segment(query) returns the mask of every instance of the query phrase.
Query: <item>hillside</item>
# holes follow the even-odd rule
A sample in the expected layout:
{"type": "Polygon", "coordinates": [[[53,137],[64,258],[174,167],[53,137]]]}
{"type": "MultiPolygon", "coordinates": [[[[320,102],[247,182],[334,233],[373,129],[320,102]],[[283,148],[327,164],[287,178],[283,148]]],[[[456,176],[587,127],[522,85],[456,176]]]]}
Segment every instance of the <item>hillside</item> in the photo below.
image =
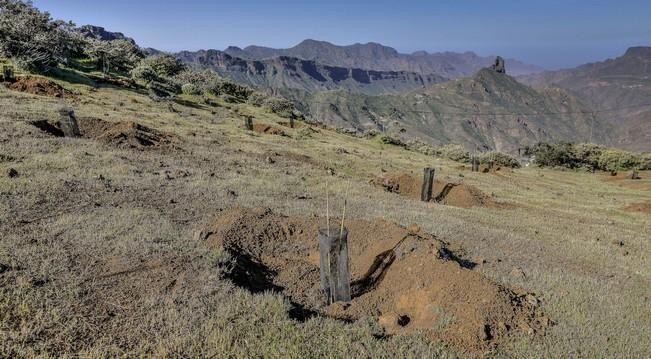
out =
{"type": "MultiPolygon", "coordinates": [[[[307,60],[312,60],[325,65],[366,69],[380,71],[397,71],[414,72],[426,75],[435,74],[447,78],[454,78],[472,75],[484,67],[491,65],[494,60],[494,56],[481,57],[472,52],[459,53],[451,52],[430,53],[419,51],[412,54],[402,54],[390,47],[376,43],[358,44],[346,46],[338,46],[327,42],[308,39],[291,48],[285,49],[279,49],[257,46],[249,46],[243,49],[231,46],[224,51],[233,56],[253,60],[262,60],[282,56],[295,57],[307,60]]],[[[539,72],[544,70],[537,66],[524,63],[514,59],[506,59],[507,65],[513,75],[521,75],[539,72]]]]}
{"type": "Polygon", "coordinates": [[[638,151],[651,151],[651,47],[635,47],[628,49],[624,55],[614,59],[583,65],[573,69],[554,71],[549,71],[534,75],[518,78],[523,82],[538,88],[543,88],[556,85],[570,90],[596,111],[602,111],[597,116],[599,122],[612,128],[612,145],[638,151]]]}
{"type": "Polygon", "coordinates": [[[439,76],[400,71],[380,71],[324,65],[315,61],[283,56],[262,60],[245,60],[217,50],[190,52],[185,51],[176,54],[183,62],[195,68],[212,70],[223,76],[247,85],[275,90],[284,89],[290,89],[301,90],[310,92],[337,89],[344,89],[356,92],[374,95],[406,92],[446,80],[439,76]]]}
{"type": "MultiPolygon", "coordinates": [[[[587,357],[644,357],[650,350],[649,283],[649,214],[651,172],[641,172],[642,181],[582,172],[527,168],[476,173],[463,164],[410,151],[372,139],[357,138],[301,122],[292,130],[286,120],[251,104],[183,95],[167,101],[153,101],[142,89],[107,83],[79,72],[68,80],[37,77],[40,86],[21,90],[61,89],[36,95],[0,87],[0,305],[0,357],[319,357],[328,352],[334,357],[537,357],[541,352],[557,358],[572,353],[587,357]],[[357,288],[379,272],[379,280],[357,292],[350,306],[324,305],[320,299],[316,228],[326,223],[325,204],[329,202],[331,217],[342,209],[346,198],[352,273],[357,288]],[[423,167],[436,168],[437,198],[443,185],[454,189],[437,202],[418,201],[423,167]],[[63,101],[73,107],[81,128],[80,138],[61,137],[59,106],[63,101]],[[243,129],[243,117],[254,115],[254,132],[243,129]]],[[[513,85],[512,79],[485,72],[476,77],[455,82],[460,87],[475,85],[475,95],[441,87],[411,96],[435,97],[438,90],[455,92],[459,101],[497,96],[484,90],[513,85]]],[[[512,99],[526,101],[532,94],[512,99]]]]}
{"type": "MultiPolygon", "coordinates": [[[[403,138],[416,138],[437,144],[458,143],[470,148],[500,150],[514,153],[519,148],[541,141],[578,140],[588,141],[591,133],[592,119],[589,114],[590,109],[573,95],[559,88],[535,90],[518,82],[510,76],[497,73],[489,69],[483,69],[473,76],[433,85],[404,95],[378,96],[369,96],[340,91],[321,92],[312,94],[289,92],[284,95],[296,97],[299,102],[307,104],[305,110],[310,116],[326,123],[341,127],[353,127],[360,130],[373,129],[387,132],[403,138]]],[[[607,126],[596,122],[592,129],[594,142],[608,142],[607,126]]]]}

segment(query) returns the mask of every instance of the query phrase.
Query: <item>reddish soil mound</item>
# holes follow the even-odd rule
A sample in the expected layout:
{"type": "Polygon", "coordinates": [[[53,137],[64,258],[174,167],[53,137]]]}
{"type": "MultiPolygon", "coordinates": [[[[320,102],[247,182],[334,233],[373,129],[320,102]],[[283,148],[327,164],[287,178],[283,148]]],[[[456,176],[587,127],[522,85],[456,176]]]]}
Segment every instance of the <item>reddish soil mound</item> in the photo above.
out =
{"type": "Polygon", "coordinates": [[[8,85],[10,90],[23,92],[38,95],[54,97],[64,97],[69,94],[65,89],[56,83],[47,79],[38,77],[28,76],[17,77],[15,82],[8,85]]]}
{"type": "MultiPolygon", "coordinates": [[[[78,123],[82,137],[95,140],[112,145],[120,147],[126,147],[139,149],[150,148],[172,147],[180,141],[175,135],[156,130],[137,123],[132,121],[110,122],[95,118],[79,118],[78,123]]],[[[62,137],[63,133],[58,124],[52,124],[46,121],[36,121],[31,123],[43,131],[48,133],[53,136],[62,137]]]]}
{"type": "Polygon", "coordinates": [[[94,118],[82,118],[79,122],[82,136],[95,139],[105,143],[114,145],[134,148],[155,147],[162,147],[172,145],[178,141],[176,136],[150,128],[132,121],[110,122],[94,118]]]}
{"type": "MultiPolygon", "coordinates": [[[[303,122],[296,121],[294,122],[294,126],[293,128],[297,129],[305,127],[303,122]]],[[[285,127],[291,128],[290,123],[291,122],[279,122],[278,124],[285,127]]]]}
{"type": "MultiPolygon", "coordinates": [[[[439,203],[452,206],[464,208],[470,208],[476,206],[493,207],[495,204],[492,199],[477,188],[466,184],[460,183],[443,182],[437,179],[433,184],[432,195],[434,200],[439,203]]],[[[420,199],[423,180],[410,175],[401,174],[403,175],[387,175],[372,182],[385,188],[387,191],[395,193],[414,199],[420,199]]]]}
{"type": "Polygon", "coordinates": [[[202,234],[209,246],[224,249],[232,258],[230,271],[226,276],[236,284],[253,292],[272,291],[283,293],[294,306],[289,314],[301,320],[314,315],[325,315],[348,321],[369,318],[377,319],[388,335],[420,330],[428,331],[434,339],[442,340],[463,352],[480,355],[515,332],[524,332],[530,335],[543,334],[550,321],[540,313],[539,301],[534,295],[517,292],[495,283],[472,270],[474,263],[459,258],[442,242],[430,235],[409,230],[382,220],[373,222],[358,220],[347,221],[351,267],[353,300],[348,303],[337,303],[327,306],[320,287],[318,246],[316,236],[318,226],[325,226],[325,219],[284,217],[263,209],[232,209],[222,213],[202,234]]]}
{"type": "Polygon", "coordinates": [[[647,201],[649,202],[643,202],[639,203],[631,204],[625,207],[624,209],[628,211],[645,213],[647,214],[651,214],[651,201],[647,201]]]}
{"type": "Polygon", "coordinates": [[[275,127],[271,125],[265,124],[254,124],[253,127],[253,131],[258,133],[284,136],[286,135],[282,130],[275,127]]]}

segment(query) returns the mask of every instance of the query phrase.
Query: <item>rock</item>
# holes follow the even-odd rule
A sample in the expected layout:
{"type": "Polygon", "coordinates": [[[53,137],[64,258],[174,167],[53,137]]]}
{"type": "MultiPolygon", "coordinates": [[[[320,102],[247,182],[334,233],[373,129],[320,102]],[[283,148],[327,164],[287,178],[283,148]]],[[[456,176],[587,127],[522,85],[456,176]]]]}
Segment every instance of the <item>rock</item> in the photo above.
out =
{"type": "Polygon", "coordinates": [[[60,117],[60,126],[63,133],[65,137],[80,137],[81,134],[76,117],[72,108],[68,106],[61,106],[58,110],[60,117]]]}
{"type": "Polygon", "coordinates": [[[10,178],[14,178],[18,177],[19,174],[18,171],[13,168],[9,168],[7,172],[7,176],[10,178]]]}
{"type": "Polygon", "coordinates": [[[268,156],[269,157],[266,157],[265,161],[270,164],[274,164],[275,162],[275,161],[272,157],[268,156]]]}
{"type": "Polygon", "coordinates": [[[415,224],[410,224],[407,228],[407,230],[411,233],[416,233],[420,232],[420,228],[417,224],[413,223],[415,224]]]}
{"type": "Polygon", "coordinates": [[[514,267],[510,273],[510,276],[516,279],[524,280],[526,279],[526,275],[524,271],[520,268],[518,267],[514,267]]]}
{"type": "Polygon", "coordinates": [[[497,56],[496,60],[494,65],[492,65],[491,69],[498,73],[500,73],[505,74],[506,72],[505,66],[505,62],[503,58],[501,56],[497,56]]]}

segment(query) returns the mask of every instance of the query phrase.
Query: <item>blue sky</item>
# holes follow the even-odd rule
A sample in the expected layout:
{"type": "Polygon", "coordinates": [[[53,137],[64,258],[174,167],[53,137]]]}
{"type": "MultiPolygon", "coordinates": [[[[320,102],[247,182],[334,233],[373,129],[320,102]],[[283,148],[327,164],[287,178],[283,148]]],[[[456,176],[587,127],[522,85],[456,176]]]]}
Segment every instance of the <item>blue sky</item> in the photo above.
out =
{"type": "Polygon", "coordinates": [[[168,51],[207,49],[223,49],[230,45],[243,47],[252,44],[274,47],[290,47],[307,38],[329,41],[340,45],[374,41],[393,47],[402,52],[425,51],[474,51],[482,55],[502,55],[551,68],[572,67],[579,64],[619,56],[628,46],[651,45],[651,0],[606,1],[600,0],[492,0],[372,0],[333,0],[316,2],[307,0],[261,1],[232,0],[226,1],[195,0],[175,1],[151,0],[33,0],[36,6],[51,13],[53,17],[73,21],[79,25],[92,24],[103,26],[112,31],[120,31],[137,40],[140,45],[168,51]]]}

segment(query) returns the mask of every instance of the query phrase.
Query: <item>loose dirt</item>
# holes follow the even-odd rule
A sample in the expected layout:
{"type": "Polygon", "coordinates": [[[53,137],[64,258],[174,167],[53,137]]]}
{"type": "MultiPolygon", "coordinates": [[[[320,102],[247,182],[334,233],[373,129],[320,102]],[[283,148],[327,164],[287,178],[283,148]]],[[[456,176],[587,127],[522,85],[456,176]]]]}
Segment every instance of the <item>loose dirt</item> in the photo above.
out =
{"type": "MultiPolygon", "coordinates": [[[[124,147],[137,149],[174,147],[179,141],[178,137],[172,134],[156,130],[132,121],[127,121],[111,122],[96,118],[79,118],[78,122],[82,137],[96,140],[100,142],[119,147],[124,147]]],[[[58,123],[53,124],[47,121],[33,121],[32,125],[51,135],[62,138],[63,134],[58,123]]]]}
{"type": "Polygon", "coordinates": [[[286,134],[280,129],[271,125],[265,124],[254,124],[253,127],[253,131],[257,133],[264,134],[276,135],[285,136],[286,134]]]}
{"type": "MultiPolygon", "coordinates": [[[[304,122],[295,121],[294,123],[294,127],[292,128],[299,129],[304,127],[304,122]]],[[[279,122],[278,124],[285,127],[291,128],[291,126],[290,122],[288,122],[282,121],[284,122],[279,122]]]]}
{"type": "Polygon", "coordinates": [[[16,81],[7,85],[10,90],[28,93],[36,95],[55,97],[59,98],[66,97],[70,95],[65,89],[53,81],[43,78],[31,76],[21,76],[17,77],[16,81]]]}
{"type": "Polygon", "coordinates": [[[297,319],[304,319],[316,315],[324,315],[347,321],[372,318],[377,320],[388,335],[425,330],[436,340],[441,340],[462,352],[481,355],[514,333],[523,332],[532,335],[542,335],[550,322],[541,312],[540,302],[534,295],[507,288],[488,279],[471,269],[475,264],[461,258],[445,243],[428,234],[419,232],[417,225],[407,229],[383,220],[371,221],[347,220],[353,298],[351,302],[327,305],[320,289],[318,244],[316,240],[317,228],[325,226],[325,219],[289,217],[278,215],[267,209],[232,209],[225,211],[210,225],[200,233],[209,246],[225,250],[231,258],[226,267],[230,270],[226,275],[232,282],[253,292],[271,291],[282,293],[292,304],[290,315],[297,319]]]}
{"type": "Polygon", "coordinates": [[[625,210],[633,212],[639,212],[649,214],[651,214],[651,201],[647,201],[649,202],[644,202],[631,204],[623,208],[625,209],[625,210]]]}
{"type": "MultiPolygon", "coordinates": [[[[436,202],[447,205],[464,208],[471,208],[476,206],[485,207],[495,207],[496,203],[488,196],[476,187],[459,182],[443,181],[436,179],[433,184],[432,193],[432,197],[436,202]]],[[[420,199],[423,180],[412,175],[403,174],[397,175],[385,175],[380,178],[375,179],[371,182],[382,187],[389,192],[396,193],[414,199],[420,199]]]]}

